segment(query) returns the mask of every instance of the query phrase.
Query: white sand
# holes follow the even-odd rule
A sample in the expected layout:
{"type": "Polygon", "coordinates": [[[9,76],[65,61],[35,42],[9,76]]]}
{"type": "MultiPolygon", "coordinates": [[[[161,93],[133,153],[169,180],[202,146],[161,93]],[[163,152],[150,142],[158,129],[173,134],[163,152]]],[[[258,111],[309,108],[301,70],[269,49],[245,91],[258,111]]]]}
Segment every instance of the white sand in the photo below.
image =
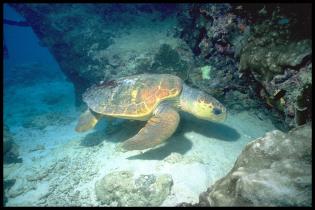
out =
{"type": "MultiPolygon", "coordinates": [[[[17,197],[9,199],[7,206],[24,205],[53,205],[49,200],[55,201],[57,197],[53,193],[61,194],[65,197],[69,196],[69,192],[63,190],[68,184],[70,192],[80,191],[80,201],[74,204],[79,205],[95,206],[100,205],[96,200],[94,192],[94,186],[96,181],[113,170],[132,170],[136,174],[152,174],[167,173],[172,176],[174,184],[170,196],[164,201],[163,206],[171,206],[183,202],[198,202],[199,194],[204,191],[217,180],[226,174],[230,170],[245,144],[255,138],[262,136],[266,131],[275,129],[270,121],[263,121],[247,112],[243,112],[236,115],[228,115],[226,122],[222,125],[194,119],[184,114],[180,130],[164,145],[154,150],[149,150],[142,154],[137,151],[122,153],[115,151],[116,145],[129,137],[139,127],[133,122],[120,125],[122,130],[107,136],[101,128],[80,135],[74,131],[75,121],[66,126],[49,126],[42,130],[30,128],[26,129],[19,126],[13,127],[12,132],[16,133],[17,143],[21,146],[20,151],[24,162],[5,176],[6,179],[16,179],[24,180],[23,185],[30,185],[29,189],[17,197]],[[46,173],[47,169],[50,173],[41,180],[31,181],[25,180],[29,176],[33,176],[39,173],[46,173]],[[163,160],[173,153],[181,154],[180,159],[174,162],[163,160]],[[38,144],[45,145],[45,150],[30,152],[28,150],[38,144]],[[60,163],[64,163],[62,169],[48,170],[54,163],[59,167],[60,163]],[[92,139],[96,139],[95,146],[85,146],[89,141],[93,145],[92,139]],[[74,183],[75,176],[79,176],[79,183],[74,183]],[[40,199],[48,193],[49,195],[44,199],[40,199]]],[[[67,205],[67,198],[60,203],[55,205],[67,205]]],[[[9,167],[5,165],[5,173],[9,167]]],[[[72,111],[70,115],[76,112],[72,111]]]]}

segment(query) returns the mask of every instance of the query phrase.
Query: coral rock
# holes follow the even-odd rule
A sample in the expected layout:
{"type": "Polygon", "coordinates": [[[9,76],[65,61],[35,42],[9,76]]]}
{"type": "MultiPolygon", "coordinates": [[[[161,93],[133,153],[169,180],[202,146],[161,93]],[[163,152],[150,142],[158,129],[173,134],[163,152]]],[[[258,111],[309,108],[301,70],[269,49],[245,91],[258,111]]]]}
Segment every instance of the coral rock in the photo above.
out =
{"type": "Polygon", "coordinates": [[[130,171],[117,171],[108,174],[100,180],[96,182],[95,187],[96,196],[98,200],[105,204],[112,206],[112,205],[116,206],[158,206],[162,204],[162,203],[169,194],[173,183],[171,176],[166,174],[158,175],[148,174],[150,175],[141,175],[137,177],[130,171]]]}
{"type": "Polygon", "coordinates": [[[231,171],[224,177],[216,182],[211,188],[208,193],[208,200],[211,206],[312,206],[312,151],[311,146],[312,142],[311,135],[311,128],[308,124],[292,130],[287,134],[277,130],[268,133],[263,137],[253,141],[247,144],[235,163],[231,171]]]}

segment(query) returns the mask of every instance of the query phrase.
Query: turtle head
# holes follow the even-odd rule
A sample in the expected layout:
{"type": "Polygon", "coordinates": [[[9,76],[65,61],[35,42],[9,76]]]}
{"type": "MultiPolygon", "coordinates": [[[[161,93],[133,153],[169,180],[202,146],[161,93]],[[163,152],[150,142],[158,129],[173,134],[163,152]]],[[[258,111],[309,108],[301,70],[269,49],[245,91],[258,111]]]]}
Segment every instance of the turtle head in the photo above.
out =
{"type": "Polygon", "coordinates": [[[226,118],[226,109],[221,103],[211,96],[205,93],[204,93],[198,96],[196,100],[196,101],[193,102],[193,113],[196,117],[207,120],[214,121],[224,121],[226,118]]]}
{"type": "Polygon", "coordinates": [[[184,85],[182,93],[180,99],[180,106],[183,111],[186,111],[192,114],[198,118],[211,121],[224,121],[226,118],[227,114],[226,109],[220,102],[210,95],[199,90],[184,85]]]}

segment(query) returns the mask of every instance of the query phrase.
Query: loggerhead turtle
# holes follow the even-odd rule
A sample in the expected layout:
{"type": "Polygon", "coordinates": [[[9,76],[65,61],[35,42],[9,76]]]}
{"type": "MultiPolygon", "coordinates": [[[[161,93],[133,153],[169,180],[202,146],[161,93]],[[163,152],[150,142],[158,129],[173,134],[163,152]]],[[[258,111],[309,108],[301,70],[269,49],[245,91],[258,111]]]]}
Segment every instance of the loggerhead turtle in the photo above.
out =
{"type": "Polygon", "coordinates": [[[88,105],[88,109],[81,115],[75,130],[82,133],[95,126],[102,116],[106,116],[127,119],[147,121],[146,125],[133,137],[124,142],[121,146],[125,150],[141,150],[153,147],[163,142],[171,136],[175,131],[178,125],[180,118],[178,110],[189,112],[198,118],[213,121],[223,121],[226,117],[226,109],[221,103],[211,96],[202,91],[186,86],[179,77],[168,74],[139,74],[118,79],[110,82],[92,86],[83,95],[83,101],[88,105]]]}

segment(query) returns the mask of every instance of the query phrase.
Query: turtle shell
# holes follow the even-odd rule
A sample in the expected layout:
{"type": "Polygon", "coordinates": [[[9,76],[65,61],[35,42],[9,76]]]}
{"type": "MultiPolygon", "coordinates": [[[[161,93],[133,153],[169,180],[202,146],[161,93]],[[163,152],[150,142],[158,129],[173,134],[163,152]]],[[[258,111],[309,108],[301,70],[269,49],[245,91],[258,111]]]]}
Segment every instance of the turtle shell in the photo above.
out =
{"type": "Polygon", "coordinates": [[[176,97],[182,92],[182,80],[176,76],[168,74],[139,74],[141,75],[136,75],[125,77],[105,83],[99,85],[95,85],[88,89],[83,95],[83,100],[88,106],[93,111],[104,115],[129,119],[141,119],[150,116],[158,104],[162,101],[176,97]]]}

